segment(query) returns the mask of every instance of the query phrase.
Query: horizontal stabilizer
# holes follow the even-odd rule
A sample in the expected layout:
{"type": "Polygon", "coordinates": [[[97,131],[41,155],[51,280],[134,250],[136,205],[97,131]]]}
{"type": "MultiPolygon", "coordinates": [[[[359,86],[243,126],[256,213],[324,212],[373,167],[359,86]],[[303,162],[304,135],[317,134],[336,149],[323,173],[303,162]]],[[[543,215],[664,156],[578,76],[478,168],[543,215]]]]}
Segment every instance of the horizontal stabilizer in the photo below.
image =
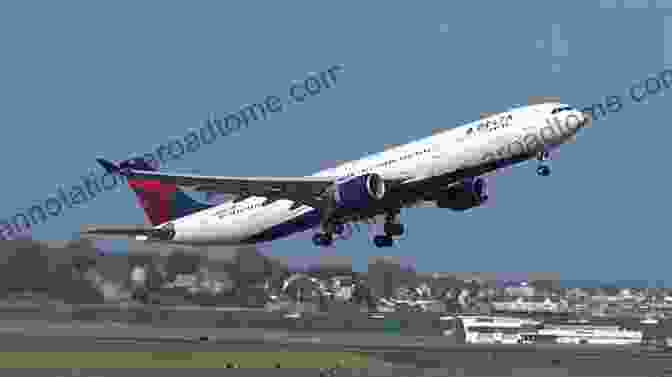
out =
{"type": "Polygon", "coordinates": [[[101,226],[86,227],[82,229],[81,234],[100,235],[125,235],[129,236],[146,235],[150,234],[154,229],[154,228],[147,226],[142,225],[132,226],[124,225],[126,226],[114,226],[107,225],[101,226]]]}
{"type": "Polygon", "coordinates": [[[133,239],[146,241],[147,240],[154,240],[169,241],[173,238],[175,234],[172,226],[167,226],[160,228],[155,228],[143,225],[131,226],[126,225],[118,226],[95,226],[83,228],[80,234],[82,237],[91,238],[97,238],[108,239],[112,238],[117,239],[133,239]]]}
{"type": "Polygon", "coordinates": [[[156,171],[156,169],[144,160],[139,158],[122,161],[121,163],[117,164],[105,159],[101,158],[96,158],[96,161],[103,167],[106,172],[110,173],[114,173],[124,175],[128,175],[132,170],[143,171],[156,171]]]}
{"type": "Polygon", "coordinates": [[[119,172],[120,168],[119,166],[109,161],[102,158],[97,158],[96,160],[104,169],[107,173],[115,173],[119,172]]]}

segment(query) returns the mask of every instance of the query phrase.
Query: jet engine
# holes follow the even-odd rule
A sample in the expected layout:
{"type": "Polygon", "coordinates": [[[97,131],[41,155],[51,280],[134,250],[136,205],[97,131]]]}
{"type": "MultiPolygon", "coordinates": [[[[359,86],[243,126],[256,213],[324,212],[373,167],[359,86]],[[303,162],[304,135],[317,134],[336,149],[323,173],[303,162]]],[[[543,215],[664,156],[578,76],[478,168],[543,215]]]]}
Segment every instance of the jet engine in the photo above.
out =
{"type": "Polygon", "coordinates": [[[386,186],[382,177],[375,173],[371,173],[353,177],[345,181],[338,182],[334,185],[333,194],[333,198],[337,208],[353,210],[366,208],[372,203],[383,198],[386,192],[386,186]]]}
{"type": "Polygon", "coordinates": [[[488,199],[486,181],[482,178],[477,178],[472,180],[466,180],[457,185],[453,186],[446,190],[441,192],[436,203],[439,208],[449,208],[458,211],[462,211],[482,205],[488,199]]]}

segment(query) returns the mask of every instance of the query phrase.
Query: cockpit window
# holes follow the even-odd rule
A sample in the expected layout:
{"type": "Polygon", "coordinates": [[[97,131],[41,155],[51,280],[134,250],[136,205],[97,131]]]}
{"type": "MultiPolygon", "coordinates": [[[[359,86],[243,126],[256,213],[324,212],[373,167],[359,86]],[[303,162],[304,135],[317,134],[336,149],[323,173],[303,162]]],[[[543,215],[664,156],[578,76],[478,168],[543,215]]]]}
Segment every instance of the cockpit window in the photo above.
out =
{"type": "Polygon", "coordinates": [[[554,114],[565,111],[569,111],[574,110],[571,106],[566,106],[564,107],[560,107],[553,110],[552,110],[551,114],[554,114]]]}

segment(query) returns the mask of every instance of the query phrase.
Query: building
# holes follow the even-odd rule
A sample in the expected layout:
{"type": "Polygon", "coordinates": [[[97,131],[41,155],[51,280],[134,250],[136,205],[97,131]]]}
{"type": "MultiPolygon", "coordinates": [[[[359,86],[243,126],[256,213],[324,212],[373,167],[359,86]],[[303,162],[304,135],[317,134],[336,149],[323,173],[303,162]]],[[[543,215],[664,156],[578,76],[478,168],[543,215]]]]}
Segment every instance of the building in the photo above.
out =
{"type": "Polygon", "coordinates": [[[146,267],[137,265],[132,268],[131,273],[131,282],[136,286],[143,286],[146,284],[147,278],[146,267]]]}
{"type": "Polygon", "coordinates": [[[616,326],[592,326],[588,325],[582,326],[569,325],[565,326],[560,325],[542,329],[537,332],[539,336],[551,336],[555,337],[557,343],[572,344],[603,344],[622,345],[641,344],[643,336],[642,331],[636,330],[626,330],[616,326]]]}
{"type": "Polygon", "coordinates": [[[532,296],[536,293],[534,287],[530,286],[526,279],[521,281],[505,281],[500,283],[500,287],[504,289],[505,294],[511,296],[523,297],[532,296]]]}
{"type": "Polygon", "coordinates": [[[537,312],[560,313],[567,312],[569,309],[567,302],[557,297],[531,296],[525,296],[513,297],[501,296],[492,300],[491,305],[495,311],[504,312],[527,312],[525,313],[537,312]]]}
{"type": "Polygon", "coordinates": [[[535,331],[540,324],[539,322],[527,319],[491,316],[458,316],[461,323],[461,328],[464,334],[464,341],[467,343],[481,343],[492,344],[496,343],[507,344],[517,344],[523,342],[523,334],[535,331]]]}

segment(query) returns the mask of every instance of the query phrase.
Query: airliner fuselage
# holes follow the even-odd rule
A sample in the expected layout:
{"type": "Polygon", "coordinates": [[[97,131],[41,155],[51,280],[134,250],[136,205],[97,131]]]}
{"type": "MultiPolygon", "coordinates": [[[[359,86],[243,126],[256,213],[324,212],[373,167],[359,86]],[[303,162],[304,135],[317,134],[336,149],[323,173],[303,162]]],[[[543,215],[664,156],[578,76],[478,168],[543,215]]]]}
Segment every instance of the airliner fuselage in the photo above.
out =
{"type": "MultiPolygon", "coordinates": [[[[486,200],[484,176],[494,172],[501,168],[536,158],[542,161],[546,159],[549,151],[573,138],[579,129],[587,124],[588,117],[569,106],[558,103],[546,103],[516,108],[509,111],[489,116],[461,126],[436,132],[430,136],[324,170],[309,176],[294,179],[274,178],[251,178],[182,176],[128,169],[117,169],[122,173],[137,175],[140,182],[156,179],[188,188],[211,187],[225,191],[232,186],[241,199],[223,203],[176,218],[163,217],[168,220],[153,225],[156,230],[170,230],[155,237],[151,235],[135,235],[137,239],[193,245],[236,245],[270,241],[320,226],[324,230],[313,238],[316,244],[330,244],[331,235],[342,231],[343,224],[360,221],[379,215],[387,215],[386,226],[393,232],[375,241],[377,246],[390,246],[390,235],[398,235],[404,231],[394,220],[401,209],[425,201],[433,201],[440,207],[462,210],[478,206],[486,200]],[[297,190],[321,182],[335,188],[330,197],[334,203],[346,202],[337,195],[355,195],[353,189],[339,190],[339,182],[361,179],[361,191],[379,188],[378,197],[366,202],[363,206],[313,205],[316,201],[302,202],[297,190]],[[262,189],[247,184],[263,184],[268,195],[254,195],[262,189]],[[291,189],[296,182],[297,194],[291,189]],[[282,190],[276,196],[273,190],[282,190]]],[[[542,164],[537,171],[541,175],[549,175],[550,169],[542,164]]],[[[316,195],[315,200],[322,198],[325,194],[310,193],[316,195]]]]}
{"type": "MultiPolygon", "coordinates": [[[[445,184],[453,183],[449,175],[483,167],[483,174],[533,157],[544,148],[549,149],[561,144],[575,134],[584,116],[576,111],[573,117],[563,113],[553,118],[552,110],[562,106],[552,105],[539,105],[519,108],[509,112],[499,114],[455,128],[439,132],[431,136],[325,170],[318,172],[312,176],[327,176],[348,177],[369,173],[376,173],[386,179],[420,178],[440,184],[443,179],[445,184]]],[[[231,244],[259,241],[268,241],[312,228],[320,223],[316,209],[304,205],[290,210],[293,202],[289,200],[279,200],[264,206],[265,197],[251,197],[237,203],[228,202],[207,210],[174,221],[176,233],[175,242],[231,244]],[[305,217],[305,223],[293,226],[287,224],[299,217],[305,217]],[[269,236],[254,238],[261,233],[269,236]]]]}

